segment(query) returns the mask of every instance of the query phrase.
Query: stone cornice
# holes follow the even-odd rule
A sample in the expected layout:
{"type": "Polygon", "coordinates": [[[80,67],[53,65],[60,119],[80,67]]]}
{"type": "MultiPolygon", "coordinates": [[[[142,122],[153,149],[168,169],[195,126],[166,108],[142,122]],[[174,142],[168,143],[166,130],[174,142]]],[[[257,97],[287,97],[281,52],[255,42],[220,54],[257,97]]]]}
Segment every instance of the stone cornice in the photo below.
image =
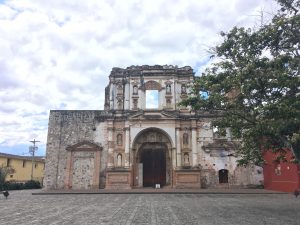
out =
{"type": "Polygon", "coordinates": [[[152,66],[146,65],[142,65],[144,66],[131,66],[124,69],[125,68],[116,68],[118,67],[113,68],[110,74],[111,79],[113,77],[119,78],[122,77],[128,77],[153,76],[190,76],[194,77],[194,73],[192,68],[189,66],[180,67],[171,65],[156,65],[152,66]]]}

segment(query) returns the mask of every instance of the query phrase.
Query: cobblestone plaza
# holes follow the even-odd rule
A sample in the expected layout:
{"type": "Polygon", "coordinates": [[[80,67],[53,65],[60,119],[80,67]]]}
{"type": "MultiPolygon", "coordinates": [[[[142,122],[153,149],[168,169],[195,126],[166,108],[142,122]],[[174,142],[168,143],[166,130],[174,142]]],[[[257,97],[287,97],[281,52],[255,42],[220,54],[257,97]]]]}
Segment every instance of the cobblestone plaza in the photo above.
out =
{"type": "Polygon", "coordinates": [[[289,194],[84,194],[78,195],[74,194],[64,195],[32,195],[32,191],[12,191],[7,201],[1,195],[0,204],[0,225],[17,224],[27,225],[32,224],[70,224],[74,225],[93,224],[118,224],[122,225],[137,224],[161,225],[190,224],[217,225],[228,224],[228,225],[253,224],[288,225],[299,224],[300,218],[300,200],[289,194]]]}

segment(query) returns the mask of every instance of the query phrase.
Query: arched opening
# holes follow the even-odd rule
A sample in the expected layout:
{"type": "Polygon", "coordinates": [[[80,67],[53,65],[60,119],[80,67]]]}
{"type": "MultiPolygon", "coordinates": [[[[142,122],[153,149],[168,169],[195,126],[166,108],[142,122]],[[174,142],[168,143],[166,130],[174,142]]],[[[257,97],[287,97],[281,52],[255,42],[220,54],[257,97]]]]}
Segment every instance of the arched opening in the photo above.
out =
{"type": "Polygon", "coordinates": [[[163,131],[157,128],[149,128],[140,132],[135,139],[133,143],[133,151],[134,157],[133,163],[134,171],[133,182],[134,186],[139,187],[155,187],[156,184],[160,184],[160,186],[163,186],[171,184],[171,178],[172,180],[171,171],[171,142],[169,136],[163,131]]]}
{"type": "Polygon", "coordinates": [[[158,109],[159,105],[159,94],[158,90],[146,90],[146,109],[158,109]]]}
{"type": "Polygon", "coordinates": [[[228,170],[224,169],[220,169],[222,170],[219,170],[218,175],[219,173],[219,183],[222,184],[228,183],[228,170]]]}
{"type": "Polygon", "coordinates": [[[151,81],[147,81],[144,86],[145,90],[145,106],[144,104],[145,109],[158,109],[160,104],[160,96],[161,86],[158,82],[150,80],[151,81]]]}

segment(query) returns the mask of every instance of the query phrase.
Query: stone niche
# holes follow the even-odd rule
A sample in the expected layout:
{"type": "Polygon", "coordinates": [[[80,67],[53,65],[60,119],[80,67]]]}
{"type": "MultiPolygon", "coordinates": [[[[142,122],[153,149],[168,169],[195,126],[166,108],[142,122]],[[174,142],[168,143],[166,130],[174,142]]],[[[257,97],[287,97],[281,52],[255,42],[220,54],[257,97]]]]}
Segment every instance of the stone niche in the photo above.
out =
{"type": "Polygon", "coordinates": [[[65,180],[65,188],[67,189],[82,190],[86,190],[99,189],[100,160],[100,151],[103,149],[99,146],[91,142],[87,141],[84,141],[79,143],[72,146],[67,147],[67,164],[65,180]]]}
{"type": "Polygon", "coordinates": [[[174,173],[174,184],[173,182],[174,188],[201,188],[201,185],[200,170],[187,170],[181,169],[183,170],[175,170],[174,173]]]}

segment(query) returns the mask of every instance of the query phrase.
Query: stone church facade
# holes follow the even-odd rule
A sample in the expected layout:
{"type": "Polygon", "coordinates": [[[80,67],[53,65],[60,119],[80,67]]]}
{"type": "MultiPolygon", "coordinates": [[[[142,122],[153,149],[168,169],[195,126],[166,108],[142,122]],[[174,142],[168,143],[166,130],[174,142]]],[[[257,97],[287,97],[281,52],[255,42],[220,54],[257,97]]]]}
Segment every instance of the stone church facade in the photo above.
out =
{"type": "Polygon", "coordinates": [[[210,123],[214,116],[208,112],[196,112],[178,105],[181,100],[187,98],[188,86],[194,79],[194,73],[191,67],[163,66],[156,65],[154,66],[132,66],[125,69],[119,68],[113,68],[109,77],[109,83],[105,90],[105,101],[104,110],[51,110],[49,120],[44,186],[47,189],[97,189],[101,188],[112,189],[120,188],[124,189],[148,187],[155,187],[158,183],[161,187],[178,188],[191,188],[230,187],[261,184],[262,174],[261,168],[251,166],[246,168],[237,166],[234,154],[237,143],[231,140],[229,132],[226,137],[219,137],[215,135],[210,123]],[[155,105],[151,104],[153,99],[155,105]]]}

